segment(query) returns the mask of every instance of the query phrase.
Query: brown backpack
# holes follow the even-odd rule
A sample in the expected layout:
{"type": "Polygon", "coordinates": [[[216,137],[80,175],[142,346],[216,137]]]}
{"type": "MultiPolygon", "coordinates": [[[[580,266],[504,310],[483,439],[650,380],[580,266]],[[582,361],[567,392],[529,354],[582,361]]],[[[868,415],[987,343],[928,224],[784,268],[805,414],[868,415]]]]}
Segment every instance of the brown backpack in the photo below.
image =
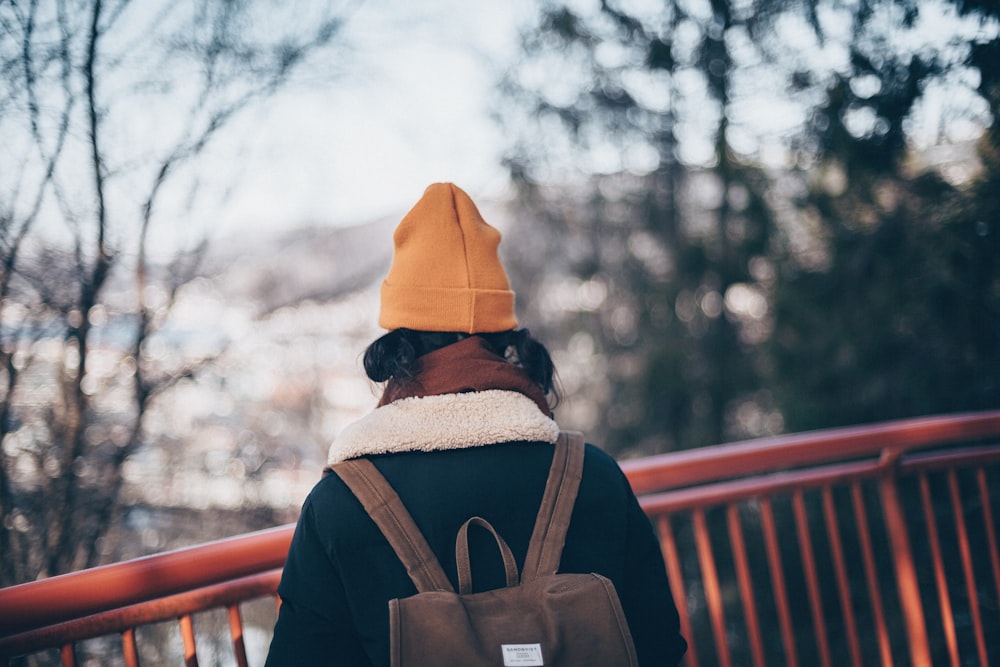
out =
{"type": "Polygon", "coordinates": [[[462,525],[455,542],[459,589],[456,594],[437,559],[394,490],[368,459],[355,459],[334,465],[333,469],[353,491],[397,553],[418,591],[417,595],[389,601],[391,666],[395,667],[562,666],[598,665],[610,667],[637,666],[634,646],[616,590],[610,580],[598,574],[556,574],[582,473],[585,446],[580,433],[561,433],[555,448],[555,453],[520,579],[514,556],[505,541],[485,519],[472,517],[462,525]],[[467,530],[476,524],[493,534],[503,559],[506,573],[506,588],[472,594],[467,530]]]}

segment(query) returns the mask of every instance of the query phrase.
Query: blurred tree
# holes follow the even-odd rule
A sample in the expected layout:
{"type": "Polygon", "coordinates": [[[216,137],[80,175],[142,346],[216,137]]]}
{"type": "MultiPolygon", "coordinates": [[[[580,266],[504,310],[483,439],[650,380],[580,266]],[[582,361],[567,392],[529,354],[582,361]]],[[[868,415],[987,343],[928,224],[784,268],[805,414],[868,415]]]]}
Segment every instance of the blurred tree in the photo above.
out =
{"type": "MultiPolygon", "coordinates": [[[[1000,137],[995,120],[977,143],[978,168],[972,176],[960,168],[972,161],[934,166],[907,141],[906,130],[931,82],[965,64],[977,69],[979,98],[989,105],[988,117],[996,119],[1000,104],[997,40],[978,39],[961,46],[957,54],[888,50],[877,23],[886,19],[884,11],[858,12],[852,31],[850,69],[836,76],[800,137],[799,150],[806,152],[799,175],[804,186],[794,203],[800,215],[814,222],[813,253],[801,256],[789,248],[779,264],[775,303],[776,331],[768,346],[774,369],[773,384],[788,427],[794,430],[868,422],[942,412],[1000,407],[1000,243],[997,157],[1000,137]]],[[[964,11],[997,24],[1000,8],[994,4],[955,2],[964,11]]],[[[961,78],[950,77],[946,93],[970,100],[961,78]]],[[[917,21],[920,5],[901,2],[903,22],[917,21]]]]}
{"type": "Polygon", "coordinates": [[[180,360],[162,355],[162,332],[179,289],[194,276],[205,246],[196,233],[166,264],[151,261],[153,231],[180,227],[162,213],[165,200],[196,200],[205,171],[198,159],[242,111],[274,95],[319,55],[334,47],[349,8],[329,3],[220,2],[149,2],[74,0],[67,2],[8,2],[0,5],[0,136],[5,162],[0,189],[0,515],[0,586],[96,564],[114,552],[103,540],[119,508],[123,464],[143,443],[144,416],[155,397],[208,361],[211,352],[180,360]]]}
{"type": "MultiPolygon", "coordinates": [[[[628,14],[617,3],[603,2],[593,13],[574,10],[568,3],[546,3],[539,17],[540,30],[526,32],[523,63],[506,79],[503,90],[529,118],[513,121],[533,129],[512,148],[507,163],[522,194],[524,247],[514,258],[515,270],[533,276],[527,283],[540,291],[524,301],[542,306],[528,318],[543,325],[567,305],[579,314],[569,327],[592,341],[594,352],[584,362],[586,377],[571,379],[568,393],[590,395],[583,408],[598,419],[582,425],[611,450],[647,453],[714,443],[748,431],[734,422],[744,405],[760,406],[753,435],[775,430],[752,349],[768,331],[765,303],[771,273],[767,259],[774,223],[766,202],[768,179],[754,157],[733,147],[744,130],[739,111],[749,95],[742,80],[753,35],[765,32],[773,16],[752,3],[667,3],[628,14]],[[555,301],[546,291],[561,295],[557,277],[568,273],[585,291],[597,289],[604,299],[589,306],[555,301]],[[557,192],[550,183],[569,182],[568,191],[557,192]],[[546,229],[556,230],[549,241],[541,241],[546,229]]],[[[567,323],[556,319],[547,335],[558,340],[567,323]]],[[[571,357],[561,368],[573,368],[571,357]]]]}
{"type": "MultiPolygon", "coordinates": [[[[943,256],[943,212],[964,199],[965,191],[930,174],[915,175],[909,134],[925,90],[937,85],[961,87],[963,41],[996,35],[996,23],[981,17],[981,3],[963,3],[973,21],[940,21],[956,31],[937,41],[920,21],[945,10],[943,3],[890,0],[852,4],[814,0],[701,1],[636,4],[604,0],[598,3],[545,2],[534,28],[524,32],[523,59],[504,80],[502,116],[512,137],[507,163],[521,196],[511,253],[515,272],[523,272],[529,322],[550,340],[569,339],[561,353],[567,393],[584,395],[565,415],[616,451],[647,453],[801,428],[981,405],[984,401],[938,400],[938,371],[910,384],[913,400],[861,388],[896,385],[919,366],[914,356],[943,343],[951,294],[972,290],[952,287],[963,257],[975,256],[979,300],[962,312],[966,318],[990,296],[986,244],[955,240],[952,260],[943,256]],[[867,324],[865,344],[852,350],[851,380],[836,372],[837,354],[867,324]],[[923,255],[911,298],[895,294],[899,275],[923,255]],[[897,347],[899,327],[909,327],[926,338],[916,348],[897,347]],[[831,401],[829,381],[839,375],[844,406],[831,401]],[[940,309],[917,296],[940,292],[940,309]],[[909,360],[900,366],[887,358],[888,350],[909,360]],[[851,411],[849,401],[870,409],[851,411]],[[856,325],[839,329],[841,318],[856,325]]],[[[923,361],[968,382],[968,366],[955,367],[952,351],[923,361]]],[[[981,342],[963,352],[970,361],[988,353],[983,325],[952,337],[972,336],[981,342]]],[[[991,115],[984,112],[970,120],[985,125],[991,115]]]]}

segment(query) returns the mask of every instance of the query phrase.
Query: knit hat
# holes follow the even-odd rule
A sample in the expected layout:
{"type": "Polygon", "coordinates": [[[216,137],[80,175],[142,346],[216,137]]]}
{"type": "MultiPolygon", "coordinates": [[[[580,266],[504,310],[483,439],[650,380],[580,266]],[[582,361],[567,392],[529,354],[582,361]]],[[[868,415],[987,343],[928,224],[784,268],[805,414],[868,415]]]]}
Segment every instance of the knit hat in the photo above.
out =
{"type": "Polygon", "coordinates": [[[515,297],[497,253],[501,233],[485,222],[473,201],[463,190],[450,183],[435,183],[428,187],[423,196],[401,221],[394,234],[394,254],[392,264],[381,289],[381,307],[379,325],[386,329],[408,328],[421,331],[480,333],[504,331],[515,328],[517,324],[514,308],[515,297]]]}

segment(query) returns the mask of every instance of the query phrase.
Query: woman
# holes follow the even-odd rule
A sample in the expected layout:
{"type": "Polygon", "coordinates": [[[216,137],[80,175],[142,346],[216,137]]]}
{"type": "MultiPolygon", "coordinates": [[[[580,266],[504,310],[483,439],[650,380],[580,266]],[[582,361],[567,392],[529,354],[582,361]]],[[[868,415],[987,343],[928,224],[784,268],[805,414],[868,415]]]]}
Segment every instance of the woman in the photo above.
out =
{"type": "MultiPolygon", "coordinates": [[[[553,392],[553,366],[547,350],[524,329],[517,329],[513,292],[497,253],[500,233],[485,222],[469,196],[453,184],[433,184],[395,230],[393,263],[382,287],[379,325],[390,331],[366,350],[364,365],[371,380],[387,383],[376,410],[344,430],[331,446],[328,464],[368,456],[401,498],[455,586],[456,578],[454,547],[458,528],[471,516],[484,517],[505,539],[522,566],[559,432],[547,399],[553,392]]],[[[330,473],[314,487],[303,507],[279,587],[282,604],[266,665],[313,665],[380,666],[389,664],[388,600],[413,595],[417,590],[385,538],[338,476],[330,473]]],[[[657,540],[616,461],[597,448],[587,444],[582,478],[562,556],[559,572],[601,573],[615,584],[633,639],[640,665],[677,665],[685,648],[657,540]]],[[[469,535],[475,589],[489,590],[504,586],[504,570],[491,536],[481,530],[469,535]]]]}

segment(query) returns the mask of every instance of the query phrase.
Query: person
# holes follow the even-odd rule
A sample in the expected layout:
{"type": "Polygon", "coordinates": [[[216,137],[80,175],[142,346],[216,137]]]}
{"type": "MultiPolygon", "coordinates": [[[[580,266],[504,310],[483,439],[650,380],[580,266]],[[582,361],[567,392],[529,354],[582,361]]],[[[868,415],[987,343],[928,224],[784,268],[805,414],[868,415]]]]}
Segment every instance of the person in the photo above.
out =
{"type": "MultiPolygon", "coordinates": [[[[484,517],[504,538],[522,567],[559,431],[548,400],[555,397],[553,363],[545,347],[518,324],[507,274],[498,257],[499,231],[485,222],[469,195],[451,183],[431,184],[395,230],[393,261],[381,288],[380,326],[389,331],[366,349],[363,366],[373,382],[386,382],[378,407],[335,437],[327,464],[367,456],[395,489],[455,586],[455,540],[459,527],[471,516],[484,517]]],[[[278,589],[281,603],[266,666],[303,665],[389,666],[389,600],[414,595],[417,590],[385,538],[337,474],[325,474],[304,502],[278,589]]],[[[651,526],[616,462],[599,448],[587,444],[583,475],[563,550],[559,572],[600,573],[615,583],[641,666],[676,666],[686,649],[660,549],[651,526]]],[[[503,565],[492,538],[486,531],[473,531],[469,536],[474,588],[489,590],[505,586],[503,565]]]]}

